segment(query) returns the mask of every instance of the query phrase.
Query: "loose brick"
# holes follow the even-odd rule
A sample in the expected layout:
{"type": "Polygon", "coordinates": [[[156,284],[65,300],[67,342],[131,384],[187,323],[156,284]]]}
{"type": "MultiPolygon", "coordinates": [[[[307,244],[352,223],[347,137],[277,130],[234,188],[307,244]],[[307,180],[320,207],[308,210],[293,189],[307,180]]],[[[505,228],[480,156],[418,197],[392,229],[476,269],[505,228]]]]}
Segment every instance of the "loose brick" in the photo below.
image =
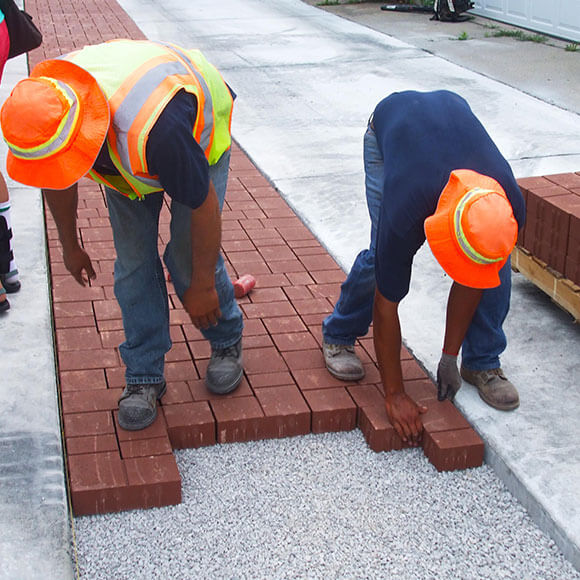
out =
{"type": "Polygon", "coordinates": [[[273,302],[287,301],[287,298],[281,288],[277,287],[272,287],[268,288],[254,288],[251,292],[249,296],[252,303],[273,302]]]}
{"type": "Polygon", "coordinates": [[[428,406],[432,402],[436,402],[437,398],[437,387],[429,380],[406,380],[404,383],[404,389],[407,395],[416,403],[420,403],[428,406]]]}
{"type": "Polygon", "coordinates": [[[231,398],[246,396],[252,396],[252,391],[246,378],[243,377],[239,386],[232,392],[226,395],[217,395],[208,390],[204,379],[201,379],[193,381],[188,381],[188,385],[194,401],[206,401],[220,399],[224,397],[231,398]]]}
{"type": "Polygon", "coordinates": [[[285,273],[285,274],[306,272],[306,268],[298,258],[293,259],[280,261],[270,262],[268,266],[273,273],[285,273]]]}
{"type": "Polygon", "coordinates": [[[283,352],[282,355],[288,367],[291,371],[306,369],[325,368],[325,362],[321,350],[314,340],[315,349],[291,351],[283,352]]]}
{"type": "Polygon", "coordinates": [[[89,370],[69,371],[61,371],[59,375],[59,380],[61,391],[62,392],[81,390],[88,390],[107,389],[107,384],[103,369],[87,369],[89,370]]]}
{"type": "Polygon", "coordinates": [[[269,387],[260,389],[256,395],[266,417],[273,420],[269,423],[270,431],[265,435],[271,438],[280,438],[308,434],[311,429],[311,412],[298,388],[292,385],[290,386],[269,387]]]}
{"type": "Polygon", "coordinates": [[[115,350],[111,349],[91,349],[93,350],[63,351],[58,351],[59,367],[62,371],[74,370],[97,369],[105,367],[115,367],[119,366],[119,359],[115,350]]]}
{"type": "Polygon", "coordinates": [[[97,349],[101,349],[101,341],[99,335],[94,326],[90,327],[73,328],[61,329],[57,329],[56,333],[57,343],[57,348],[61,351],[71,351],[97,349]]]}
{"type": "Polygon", "coordinates": [[[309,349],[314,349],[318,350],[318,346],[316,342],[309,332],[290,332],[292,333],[278,334],[274,334],[272,337],[276,346],[281,352],[290,351],[299,351],[309,349]]]}
{"type": "Polygon", "coordinates": [[[482,440],[472,428],[451,431],[427,432],[424,435],[423,449],[426,456],[438,471],[450,471],[478,467],[482,465],[484,456],[484,444],[482,440]]]}
{"type": "Polygon", "coordinates": [[[300,259],[301,261],[309,272],[322,271],[326,271],[335,269],[340,270],[339,266],[336,262],[330,255],[326,254],[317,254],[313,255],[307,256],[302,256],[300,259]]]}
{"type": "Polygon", "coordinates": [[[167,362],[165,365],[165,379],[169,382],[178,382],[198,379],[199,377],[196,367],[192,361],[183,361],[167,362]]]}
{"type": "Polygon", "coordinates": [[[310,390],[302,392],[307,402],[312,411],[312,432],[317,433],[341,431],[348,431],[356,428],[357,414],[357,407],[345,388],[333,388],[331,389],[310,390]]]}
{"type": "Polygon", "coordinates": [[[288,286],[284,288],[284,292],[288,299],[293,302],[300,300],[309,300],[319,296],[314,296],[307,286],[288,286]]]}
{"type": "Polygon", "coordinates": [[[101,411],[102,412],[68,414],[63,417],[65,437],[77,437],[106,434],[115,432],[112,415],[111,412],[101,411]]]}
{"type": "Polygon", "coordinates": [[[66,449],[67,455],[94,454],[94,453],[113,452],[118,451],[118,445],[116,437],[113,433],[100,435],[93,435],[77,437],[66,437],[66,449]]]}
{"type": "Polygon", "coordinates": [[[264,414],[257,400],[253,397],[241,397],[233,399],[222,399],[210,401],[210,404],[215,416],[217,423],[217,440],[219,443],[238,442],[261,439],[267,430],[264,419],[264,414]]]}
{"type": "Polygon", "coordinates": [[[361,408],[359,414],[358,425],[362,432],[370,448],[376,452],[398,450],[408,446],[401,439],[389,421],[384,404],[379,406],[370,406],[361,408]]]}
{"type": "Polygon", "coordinates": [[[69,480],[73,510],[76,516],[92,514],[99,514],[126,509],[126,504],[128,497],[128,483],[126,471],[118,452],[94,453],[93,454],[75,455],[70,456],[68,460],[69,480]]]}
{"type": "Polygon", "coordinates": [[[114,412],[114,418],[117,435],[119,442],[122,443],[126,441],[150,439],[167,436],[167,426],[163,414],[159,408],[158,409],[157,416],[154,422],[149,426],[144,429],[133,431],[126,430],[120,427],[118,420],[118,412],[114,412]]]}
{"type": "Polygon", "coordinates": [[[284,317],[296,315],[296,311],[289,302],[283,301],[277,301],[279,302],[252,304],[243,304],[241,307],[243,311],[248,318],[261,318],[284,317]]]}
{"type": "Polygon", "coordinates": [[[287,272],[286,276],[292,285],[296,286],[313,284],[314,280],[308,272],[304,271],[305,272],[287,272]]]}
{"type": "Polygon", "coordinates": [[[269,335],[259,335],[255,336],[249,336],[245,338],[243,342],[243,346],[244,350],[258,348],[262,349],[264,348],[273,347],[274,343],[269,335]]]}
{"type": "Polygon", "coordinates": [[[313,368],[315,369],[297,370],[293,371],[292,374],[297,384],[302,391],[339,387],[358,384],[355,382],[350,383],[336,379],[328,372],[326,368],[313,368]]]}
{"type": "Polygon", "coordinates": [[[272,348],[252,349],[244,352],[244,369],[248,375],[262,373],[267,373],[283,371],[287,370],[287,366],[279,352],[273,347],[272,348]]]}
{"type": "Polygon", "coordinates": [[[72,413],[82,413],[100,411],[112,411],[118,407],[118,401],[122,393],[122,389],[97,389],[81,391],[83,390],[63,392],[61,397],[63,413],[67,414],[72,413]]]}
{"type": "Polygon", "coordinates": [[[441,401],[432,400],[434,402],[427,402],[427,412],[421,415],[421,419],[426,432],[432,433],[451,430],[458,430],[470,428],[469,424],[456,407],[449,400],[441,401]]]}
{"type": "Polygon", "coordinates": [[[120,444],[121,457],[125,459],[137,457],[145,457],[157,455],[166,455],[172,453],[172,448],[168,437],[157,437],[157,438],[137,440],[125,441],[120,444]]]}
{"type": "Polygon", "coordinates": [[[347,390],[359,409],[369,406],[378,407],[384,405],[384,396],[380,389],[375,385],[354,385],[347,387],[347,390]]]}
{"type": "Polygon", "coordinates": [[[130,491],[130,498],[125,509],[129,509],[137,507],[148,508],[179,504],[181,500],[181,480],[175,459],[172,454],[132,458],[124,460],[130,491]]]}
{"type": "Polygon", "coordinates": [[[272,262],[285,261],[293,261],[297,259],[297,258],[293,251],[287,246],[267,246],[260,249],[260,253],[265,261],[269,264],[272,262]]]}
{"type": "Polygon", "coordinates": [[[248,379],[253,390],[264,388],[281,386],[294,385],[295,382],[291,374],[287,371],[279,371],[281,372],[255,374],[249,375],[248,379]]]}
{"type": "Polygon", "coordinates": [[[271,318],[265,318],[263,322],[268,331],[273,335],[290,333],[295,332],[303,332],[307,330],[306,326],[298,315],[296,314],[293,316],[271,318]]]}
{"type": "Polygon", "coordinates": [[[167,430],[173,449],[194,448],[216,444],[216,425],[214,417],[207,402],[194,402],[176,405],[164,406],[163,410],[167,424],[167,430]]]}
{"type": "Polygon", "coordinates": [[[414,358],[409,360],[402,360],[401,364],[403,375],[403,380],[426,379],[429,377],[414,358]]]}
{"type": "Polygon", "coordinates": [[[326,298],[313,298],[306,300],[301,300],[293,301],[292,303],[297,312],[302,316],[312,314],[328,314],[332,312],[333,308],[326,298]]]}
{"type": "Polygon", "coordinates": [[[178,382],[167,383],[167,387],[166,392],[162,399],[162,403],[164,406],[192,402],[193,398],[187,382],[183,381],[176,381],[178,382]]]}

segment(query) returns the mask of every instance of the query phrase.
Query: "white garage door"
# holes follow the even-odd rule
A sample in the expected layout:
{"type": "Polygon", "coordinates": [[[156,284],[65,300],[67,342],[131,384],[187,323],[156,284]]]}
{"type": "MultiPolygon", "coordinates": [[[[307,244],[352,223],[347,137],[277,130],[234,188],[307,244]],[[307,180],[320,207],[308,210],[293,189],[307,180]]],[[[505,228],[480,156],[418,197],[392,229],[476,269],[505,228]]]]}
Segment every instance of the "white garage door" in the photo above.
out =
{"type": "Polygon", "coordinates": [[[580,43],[580,0],[475,0],[475,7],[471,12],[494,19],[580,43]]]}

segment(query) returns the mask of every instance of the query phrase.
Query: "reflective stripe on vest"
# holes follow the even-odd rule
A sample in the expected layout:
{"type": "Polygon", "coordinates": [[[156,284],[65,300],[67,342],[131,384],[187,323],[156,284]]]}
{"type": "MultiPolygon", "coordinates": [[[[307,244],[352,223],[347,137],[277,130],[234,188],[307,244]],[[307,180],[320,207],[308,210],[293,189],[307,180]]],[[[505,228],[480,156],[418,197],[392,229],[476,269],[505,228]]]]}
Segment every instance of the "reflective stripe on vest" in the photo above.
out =
{"type": "MultiPolygon", "coordinates": [[[[165,45],[148,41],[132,41],[117,40],[86,48],[66,56],[94,76],[108,98],[111,112],[111,124],[107,138],[111,159],[134,193],[131,197],[139,197],[162,188],[156,177],[149,174],[146,157],[147,140],[151,129],[171,98],[180,90],[185,90],[197,97],[197,116],[193,130],[193,136],[203,149],[210,165],[215,163],[231,145],[230,128],[233,101],[230,91],[216,69],[203,56],[199,51],[187,51],[173,45],[165,45]],[[216,98],[219,103],[217,109],[213,108],[216,98]],[[220,131],[216,133],[216,116],[220,131]]],[[[106,176],[100,176],[93,170],[88,176],[108,185],[106,176]]]]}
{"type": "Polygon", "coordinates": [[[486,190],[476,187],[467,192],[458,203],[455,210],[453,219],[455,236],[460,248],[467,258],[476,263],[485,265],[501,261],[506,258],[489,258],[476,251],[469,242],[463,230],[462,221],[463,213],[466,206],[474,197],[481,197],[485,195],[496,193],[490,190],[486,190]]]}

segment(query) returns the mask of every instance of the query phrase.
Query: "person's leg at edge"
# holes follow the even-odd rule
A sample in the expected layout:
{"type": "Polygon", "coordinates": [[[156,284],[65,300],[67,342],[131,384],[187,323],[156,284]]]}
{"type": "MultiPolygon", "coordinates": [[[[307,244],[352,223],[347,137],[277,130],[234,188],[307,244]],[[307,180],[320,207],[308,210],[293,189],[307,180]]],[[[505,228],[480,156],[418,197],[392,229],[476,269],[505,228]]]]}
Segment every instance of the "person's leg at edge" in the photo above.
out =
{"type": "Polygon", "coordinates": [[[360,252],[357,256],[349,273],[342,285],[339,299],[332,313],[322,323],[323,341],[323,351],[327,368],[335,377],[345,380],[360,380],[364,375],[364,369],[354,350],[354,343],[357,337],[366,335],[371,322],[375,289],[375,250],[379,213],[383,195],[383,186],[384,164],[374,131],[369,124],[364,137],[364,152],[365,186],[367,205],[371,221],[371,231],[369,248],[360,252]]]}
{"type": "Polygon", "coordinates": [[[482,399],[493,407],[503,410],[510,410],[516,408],[519,404],[519,397],[516,389],[506,377],[501,369],[500,356],[507,346],[507,340],[502,327],[509,310],[511,291],[511,263],[509,259],[499,272],[501,284],[497,287],[485,290],[466,335],[462,347],[462,356],[461,375],[468,382],[476,386],[482,399]]]}
{"type": "MultiPolygon", "coordinates": [[[[16,268],[12,254],[9,193],[7,187],[4,177],[0,172],[0,312],[4,312],[10,309],[10,304],[5,294],[18,291],[20,288],[20,283],[18,279],[18,271],[16,268]]],[[[10,43],[8,31],[5,19],[0,22],[0,80],[2,77],[4,67],[8,57],[10,43]]]]}
{"type": "MultiPolygon", "coordinates": [[[[216,326],[202,330],[202,335],[211,343],[212,353],[206,376],[206,384],[211,391],[220,394],[225,394],[234,390],[239,384],[243,375],[241,338],[243,329],[242,313],[235,299],[232,283],[226,270],[221,252],[216,265],[215,280],[220,305],[221,317],[216,326]]],[[[171,239],[165,251],[164,258],[177,294],[181,298],[190,283],[192,271],[191,242],[191,210],[176,201],[171,204],[171,239]]],[[[230,151],[226,151],[216,164],[210,167],[210,176],[218,197],[221,211],[224,202],[229,168],[230,151]]]]}
{"type": "Polygon", "coordinates": [[[123,428],[133,430],[141,429],[154,422],[157,412],[156,401],[165,394],[164,358],[171,346],[169,330],[169,312],[167,291],[161,262],[158,251],[158,220],[163,201],[163,193],[148,194],[142,201],[130,199],[110,188],[106,188],[107,200],[117,256],[114,273],[114,291],[122,313],[125,340],[118,348],[126,368],[126,387],[119,402],[119,422],[123,428]]]}
{"type": "Polygon", "coordinates": [[[13,249],[13,239],[11,213],[11,205],[7,185],[2,173],[0,171],[0,312],[10,309],[10,306],[5,294],[11,294],[19,291],[21,286],[18,269],[15,261],[13,249]]]}

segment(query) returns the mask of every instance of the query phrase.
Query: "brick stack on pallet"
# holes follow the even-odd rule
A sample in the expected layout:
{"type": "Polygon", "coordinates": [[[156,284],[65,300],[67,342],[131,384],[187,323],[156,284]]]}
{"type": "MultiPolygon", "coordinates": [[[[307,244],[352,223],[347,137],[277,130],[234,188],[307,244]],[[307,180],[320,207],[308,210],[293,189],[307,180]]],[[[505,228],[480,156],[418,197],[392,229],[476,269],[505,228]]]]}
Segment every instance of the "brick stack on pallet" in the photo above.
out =
{"type": "Polygon", "coordinates": [[[580,172],[523,178],[518,181],[525,199],[527,208],[526,225],[519,234],[517,246],[512,259],[513,267],[527,277],[577,320],[580,319],[580,172]]]}

